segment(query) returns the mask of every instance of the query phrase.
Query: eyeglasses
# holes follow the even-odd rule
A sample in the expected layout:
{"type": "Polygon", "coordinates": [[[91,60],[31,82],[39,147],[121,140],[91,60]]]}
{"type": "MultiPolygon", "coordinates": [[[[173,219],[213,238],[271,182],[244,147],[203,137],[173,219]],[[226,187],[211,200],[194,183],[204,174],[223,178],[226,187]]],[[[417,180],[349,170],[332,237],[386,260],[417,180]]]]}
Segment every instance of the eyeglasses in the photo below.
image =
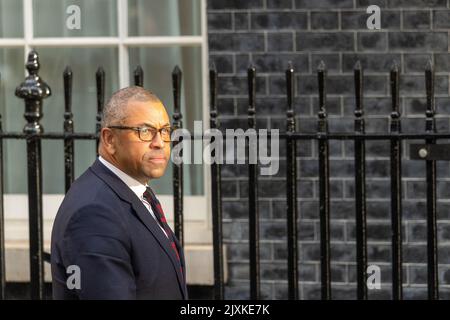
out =
{"type": "Polygon", "coordinates": [[[140,127],[120,126],[108,126],[108,128],[111,128],[125,130],[132,130],[137,131],[139,136],[140,140],[147,142],[151,142],[156,135],[158,131],[161,135],[161,139],[165,142],[171,142],[171,128],[169,127],[165,127],[158,129],[146,126],[147,127],[140,127]]]}

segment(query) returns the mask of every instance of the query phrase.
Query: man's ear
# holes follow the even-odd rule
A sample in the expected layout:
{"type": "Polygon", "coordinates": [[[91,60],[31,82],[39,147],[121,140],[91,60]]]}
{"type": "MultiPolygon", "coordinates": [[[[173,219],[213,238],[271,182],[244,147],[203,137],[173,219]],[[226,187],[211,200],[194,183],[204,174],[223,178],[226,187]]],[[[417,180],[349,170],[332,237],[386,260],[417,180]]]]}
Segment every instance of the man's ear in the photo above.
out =
{"type": "Polygon", "coordinates": [[[116,152],[116,140],[117,138],[110,128],[102,128],[100,134],[101,137],[101,141],[104,147],[108,154],[115,154],[116,152]]]}

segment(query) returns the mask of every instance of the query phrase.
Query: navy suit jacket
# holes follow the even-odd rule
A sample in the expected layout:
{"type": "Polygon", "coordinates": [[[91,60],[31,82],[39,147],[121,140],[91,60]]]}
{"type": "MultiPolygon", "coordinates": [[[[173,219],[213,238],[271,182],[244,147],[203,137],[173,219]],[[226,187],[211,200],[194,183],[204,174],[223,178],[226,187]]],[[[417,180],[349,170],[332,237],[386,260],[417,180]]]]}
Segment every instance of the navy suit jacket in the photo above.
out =
{"type": "Polygon", "coordinates": [[[53,299],[188,299],[187,293],[184,255],[178,239],[174,236],[177,245],[184,275],[181,273],[176,255],[166,236],[142,202],[124,182],[97,159],[72,185],[65,197],[57,213],[52,232],[51,247],[51,262],[53,299]],[[74,265],[79,267],[80,275],[79,289],[75,287],[77,283],[75,279],[76,270],[68,267],[74,265]],[[73,285],[68,287],[67,282],[73,285]]]}

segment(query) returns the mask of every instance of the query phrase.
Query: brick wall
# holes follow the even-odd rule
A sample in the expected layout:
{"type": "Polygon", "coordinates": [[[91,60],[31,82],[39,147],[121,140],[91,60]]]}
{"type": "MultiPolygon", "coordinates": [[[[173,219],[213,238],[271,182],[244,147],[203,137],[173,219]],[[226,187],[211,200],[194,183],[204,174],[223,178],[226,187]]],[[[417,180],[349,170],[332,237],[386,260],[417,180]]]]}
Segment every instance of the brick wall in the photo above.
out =
{"type": "MultiPolygon", "coordinates": [[[[296,94],[295,107],[298,131],[315,132],[318,108],[316,67],[322,59],[328,68],[328,108],[330,131],[352,131],[354,106],[353,65],[359,58],[365,70],[365,115],[367,132],[388,132],[390,108],[389,70],[394,60],[398,63],[401,73],[402,128],[406,133],[425,129],[425,108],[424,71],[427,60],[431,59],[436,65],[437,131],[449,131],[450,100],[449,95],[449,45],[450,5],[448,0],[245,0],[208,0],[209,53],[219,72],[219,109],[222,128],[247,128],[247,93],[246,70],[250,62],[255,65],[257,72],[257,125],[261,128],[277,128],[284,132],[286,105],[284,71],[290,59],[296,69],[296,94]],[[373,3],[381,8],[381,30],[368,30],[366,26],[366,7],[373,3]]],[[[353,142],[335,141],[331,145],[331,219],[332,297],[341,299],[356,298],[356,270],[353,142]]],[[[281,156],[280,173],[273,177],[261,177],[259,188],[261,219],[261,264],[262,294],[264,298],[287,299],[286,189],[285,162],[281,156]]],[[[381,266],[382,290],[369,290],[369,299],[390,298],[391,285],[389,143],[384,141],[374,141],[366,143],[367,167],[368,253],[369,263],[381,266]]],[[[406,299],[427,297],[425,163],[409,160],[408,149],[404,144],[403,177],[404,295],[406,299]]],[[[317,144],[310,142],[298,142],[299,263],[301,299],[318,299],[320,295],[317,144]]],[[[225,242],[228,246],[230,281],[226,287],[226,298],[238,299],[249,298],[247,167],[242,165],[223,165],[224,223],[225,242]]],[[[441,298],[450,298],[450,162],[438,162],[438,210],[439,274],[441,298]]]]}

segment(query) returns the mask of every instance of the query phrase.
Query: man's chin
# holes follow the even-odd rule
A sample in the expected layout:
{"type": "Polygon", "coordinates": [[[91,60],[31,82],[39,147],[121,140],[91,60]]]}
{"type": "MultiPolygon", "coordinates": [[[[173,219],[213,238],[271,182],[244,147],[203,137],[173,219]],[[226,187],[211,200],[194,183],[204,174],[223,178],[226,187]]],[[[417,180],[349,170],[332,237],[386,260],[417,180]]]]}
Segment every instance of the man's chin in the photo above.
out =
{"type": "Polygon", "coordinates": [[[148,179],[157,179],[161,178],[164,174],[165,172],[165,168],[161,168],[163,169],[154,169],[147,172],[146,171],[146,176],[150,178],[148,179]]]}

